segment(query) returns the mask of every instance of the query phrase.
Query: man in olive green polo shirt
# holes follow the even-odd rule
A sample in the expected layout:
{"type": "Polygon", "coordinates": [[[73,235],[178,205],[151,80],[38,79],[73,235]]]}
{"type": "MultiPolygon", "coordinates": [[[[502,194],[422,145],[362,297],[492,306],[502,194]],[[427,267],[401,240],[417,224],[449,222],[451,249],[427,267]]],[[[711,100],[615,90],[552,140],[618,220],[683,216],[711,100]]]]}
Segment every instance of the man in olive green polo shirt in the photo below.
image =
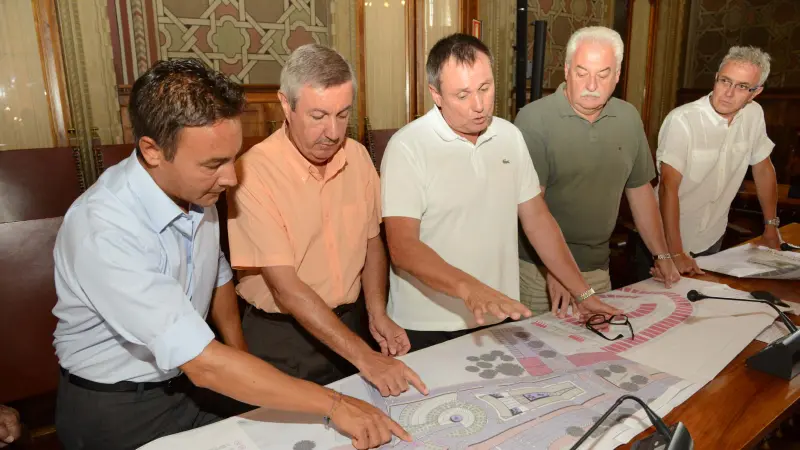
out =
{"type": "MultiPolygon", "coordinates": [[[[652,158],[640,116],[631,104],[611,97],[619,78],[623,54],[623,43],[618,33],[605,27],[589,27],[578,30],[570,39],[567,46],[565,66],[565,81],[553,94],[527,105],[518,113],[515,123],[524,136],[542,187],[548,207],[561,228],[572,253],[586,280],[598,293],[611,290],[608,271],[610,251],[608,242],[616,223],[622,193],[626,193],[638,231],[656,260],[650,274],[669,287],[680,278],[668,252],[654,191],[650,183],[655,176],[652,158]]],[[[538,256],[524,236],[520,234],[520,257],[521,301],[536,314],[550,310],[561,316],[573,299],[557,279],[545,271],[538,256]]]]}

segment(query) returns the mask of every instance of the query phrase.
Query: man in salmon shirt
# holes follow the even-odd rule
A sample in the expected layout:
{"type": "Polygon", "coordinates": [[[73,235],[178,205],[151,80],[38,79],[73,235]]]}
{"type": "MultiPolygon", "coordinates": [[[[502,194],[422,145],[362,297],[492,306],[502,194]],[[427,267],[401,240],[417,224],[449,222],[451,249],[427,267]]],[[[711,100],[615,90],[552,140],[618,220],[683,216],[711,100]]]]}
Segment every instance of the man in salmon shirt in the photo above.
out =
{"type": "Polygon", "coordinates": [[[282,70],[279,96],[286,120],[282,128],[244,154],[237,163],[238,187],[231,193],[229,203],[229,236],[232,267],[239,270],[238,292],[250,305],[245,314],[242,327],[250,352],[291,375],[324,385],[359,371],[385,395],[400,395],[412,384],[422,393],[428,392],[416,373],[394,357],[407,353],[410,347],[407,334],[386,315],[388,265],[385,250],[379,234],[381,217],[379,177],[364,146],[345,136],[354,101],[356,82],[352,68],[336,51],[313,43],[294,50],[282,70]],[[380,345],[382,352],[373,351],[365,341],[370,333],[380,345]],[[363,319],[366,308],[369,326],[363,319]]]}

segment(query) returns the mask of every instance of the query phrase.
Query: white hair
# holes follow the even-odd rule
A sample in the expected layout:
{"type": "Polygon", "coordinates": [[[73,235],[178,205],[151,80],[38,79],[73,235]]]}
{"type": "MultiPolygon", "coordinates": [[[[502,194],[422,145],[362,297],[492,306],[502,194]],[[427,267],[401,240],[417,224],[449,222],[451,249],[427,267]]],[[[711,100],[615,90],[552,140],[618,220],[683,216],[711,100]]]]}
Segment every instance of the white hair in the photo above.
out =
{"type": "Polygon", "coordinates": [[[769,54],[756,47],[750,46],[735,46],[731,47],[719,66],[719,71],[721,71],[724,65],[729,62],[742,62],[752,64],[760,70],[760,78],[758,86],[762,86],[768,77],[770,72],[770,62],[771,58],[769,54]]]}
{"type": "Polygon", "coordinates": [[[624,43],[619,33],[611,29],[600,26],[594,26],[581,28],[571,35],[566,47],[565,65],[570,66],[574,55],[579,45],[585,41],[607,44],[611,46],[613,50],[617,65],[617,72],[621,71],[624,53],[624,43]]]}

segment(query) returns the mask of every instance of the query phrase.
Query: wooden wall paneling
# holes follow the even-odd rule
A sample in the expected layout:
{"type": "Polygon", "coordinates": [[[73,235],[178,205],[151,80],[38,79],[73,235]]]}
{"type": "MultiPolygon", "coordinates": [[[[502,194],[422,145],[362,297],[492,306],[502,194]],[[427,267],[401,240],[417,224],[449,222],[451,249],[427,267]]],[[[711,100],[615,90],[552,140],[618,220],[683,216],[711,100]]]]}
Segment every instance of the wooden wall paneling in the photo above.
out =
{"type": "Polygon", "coordinates": [[[407,54],[406,61],[406,72],[408,77],[407,84],[408,114],[407,121],[410,122],[416,118],[418,105],[418,72],[416,68],[416,59],[418,54],[417,15],[417,8],[418,2],[414,0],[406,0],[406,9],[405,13],[406,23],[406,50],[407,54]]]}
{"type": "Polygon", "coordinates": [[[425,92],[428,88],[427,77],[425,69],[425,64],[426,50],[424,46],[425,42],[425,0],[406,0],[415,2],[415,28],[414,32],[415,38],[415,59],[412,61],[413,65],[412,69],[416,74],[416,84],[414,90],[416,94],[416,109],[414,112],[414,118],[419,117],[426,113],[424,106],[425,98],[425,92]]]}
{"type": "Polygon", "coordinates": [[[356,8],[356,50],[357,57],[355,70],[356,68],[358,83],[358,95],[357,99],[358,105],[357,126],[359,142],[366,133],[365,120],[367,112],[366,93],[366,80],[365,37],[365,19],[364,2],[360,0],[355,0],[356,8]]]}
{"type": "Polygon", "coordinates": [[[610,2],[609,8],[613,9],[613,21],[614,25],[612,28],[620,33],[624,41],[624,58],[621,76],[614,95],[626,100],[628,91],[628,76],[631,58],[630,57],[630,52],[633,24],[633,16],[634,0],[629,1],[620,1],[610,2]]]}
{"type": "Polygon", "coordinates": [[[460,0],[459,5],[461,20],[461,32],[463,33],[472,35],[472,19],[479,19],[478,10],[478,0],[460,0]]]}
{"type": "Polygon", "coordinates": [[[69,108],[67,102],[67,96],[62,55],[61,39],[57,19],[57,14],[54,2],[46,0],[33,0],[34,19],[36,24],[41,61],[46,87],[46,92],[50,105],[50,118],[52,125],[54,146],[64,146],[68,145],[67,131],[70,126],[69,108]]]}
{"type": "MultiPolygon", "coordinates": [[[[269,135],[282,125],[284,116],[277,93],[280,86],[272,85],[244,85],[247,104],[242,119],[243,137],[265,137],[269,135]]],[[[132,129],[128,114],[128,109],[131,86],[119,86],[118,92],[121,119],[125,143],[134,143],[132,129]]]]}
{"type": "Polygon", "coordinates": [[[658,18],[659,0],[650,0],[651,5],[648,38],[645,84],[646,88],[641,113],[646,135],[649,135],[650,121],[649,121],[652,97],[652,91],[651,87],[655,63],[655,54],[658,25],[658,18]]]}

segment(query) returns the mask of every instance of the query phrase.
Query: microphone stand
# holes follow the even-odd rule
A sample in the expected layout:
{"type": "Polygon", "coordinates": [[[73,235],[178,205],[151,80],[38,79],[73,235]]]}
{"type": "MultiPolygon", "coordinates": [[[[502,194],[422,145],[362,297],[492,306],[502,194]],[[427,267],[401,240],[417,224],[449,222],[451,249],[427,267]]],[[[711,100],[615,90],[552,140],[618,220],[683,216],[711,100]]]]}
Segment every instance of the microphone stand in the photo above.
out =
{"type": "Polygon", "coordinates": [[[791,380],[800,373],[800,332],[791,320],[771,302],[764,300],[758,300],[709,296],[701,293],[696,290],[692,290],[687,293],[687,299],[692,302],[708,298],[767,304],[776,311],[789,331],[788,335],[775,340],[755,355],[749,357],[746,362],[747,367],[787,380],[791,380]]]}
{"type": "Polygon", "coordinates": [[[575,450],[588,439],[593,432],[597,430],[602,423],[609,417],[612,412],[618,408],[623,401],[627,400],[631,400],[641,405],[651,422],[655,427],[658,434],[662,436],[668,444],[667,450],[689,450],[693,449],[693,441],[688,431],[681,422],[678,423],[674,435],[660,417],[643,401],[639,398],[631,395],[623,395],[607,410],[583,436],[572,446],[570,450],[575,450]]]}
{"type": "Polygon", "coordinates": [[[719,299],[766,304],[776,311],[778,315],[784,324],[791,333],[797,332],[797,328],[793,322],[779,309],[771,302],[765,300],[755,299],[734,298],[711,296],[706,295],[701,293],[696,290],[692,290],[687,293],[687,298],[689,301],[694,302],[704,299],[719,299]]]}

